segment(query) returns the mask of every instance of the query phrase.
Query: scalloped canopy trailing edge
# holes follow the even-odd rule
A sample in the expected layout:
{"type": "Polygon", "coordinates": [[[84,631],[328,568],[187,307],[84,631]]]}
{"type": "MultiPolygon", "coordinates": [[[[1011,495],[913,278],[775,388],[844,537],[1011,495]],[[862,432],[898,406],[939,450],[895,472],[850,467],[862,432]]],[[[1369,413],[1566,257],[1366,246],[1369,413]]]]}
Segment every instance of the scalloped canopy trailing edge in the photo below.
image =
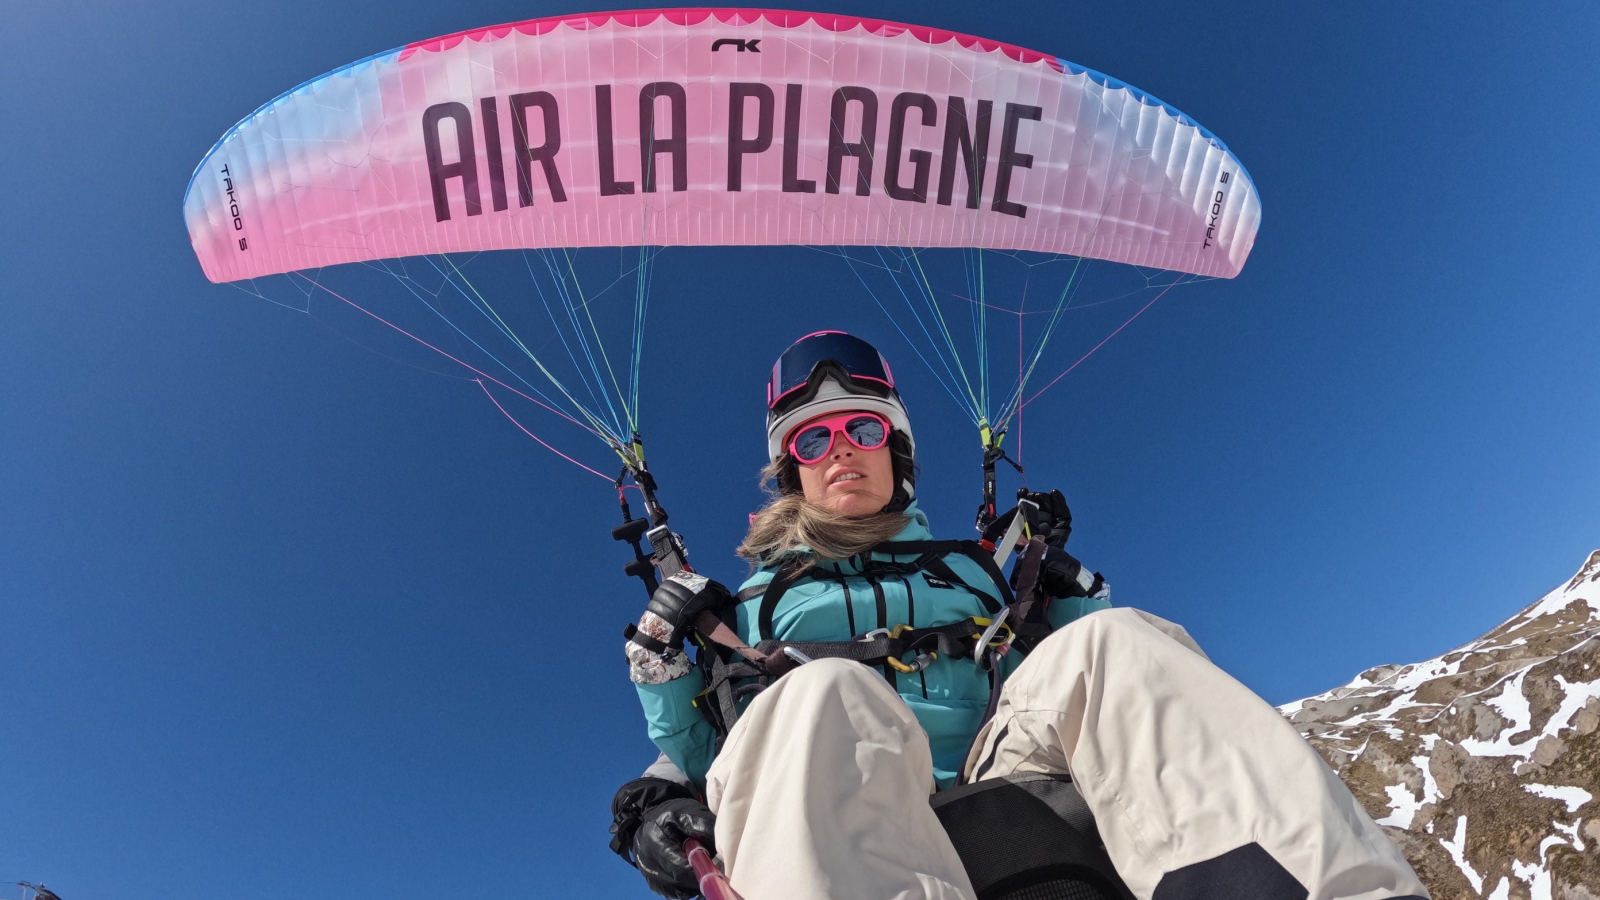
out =
{"type": "Polygon", "coordinates": [[[1260,216],[1259,198],[1247,173],[1223,143],[1187,116],[1124,83],[1044,53],[936,29],[828,14],[742,9],[673,9],[546,18],[452,34],[374,56],[312,80],[264,105],[225,134],[196,169],[184,200],[192,244],[209,279],[219,282],[379,258],[491,249],[636,245],[874,245],[987,248],[1061,253],[1213,276],[1234,277],[1250,253],[1260,216]]]}

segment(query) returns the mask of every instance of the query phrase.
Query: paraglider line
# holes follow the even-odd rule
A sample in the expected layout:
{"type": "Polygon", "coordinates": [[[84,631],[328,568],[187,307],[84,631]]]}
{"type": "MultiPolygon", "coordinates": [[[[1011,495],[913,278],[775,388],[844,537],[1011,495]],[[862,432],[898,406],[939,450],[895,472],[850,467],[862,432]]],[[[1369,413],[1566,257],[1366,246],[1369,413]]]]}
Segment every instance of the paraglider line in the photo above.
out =
{"type": "Polygon", "coordinates": [[[611,444],[610,437],[587,425],[561,410],[526,394],[392,323],[336,292],[298,272],[295,274],[359,311],[373,318],[394,330],[482,377],[487,379],[590,432],[611,444]]]}
{"type": "MultiPolygon", "coordinates": [[[[954,343],[954,338],[944,318],[942,309],[938,304],[930,281],[914,248],[902,252],[902,258],[909,254],[910,261],[915,264],[917,278],[911,279],[930,310],[946,342],[951,356],[954,360],[974,409],[977,414],[976,418],[981,419],[987,410],[983,402],[979,399],[983,391],[981,381],[979,394],[974,394],[971,384],[954,343]]],[[[985,367],[980,374],[986,375],[986,362],[985,367]]]]}
{"type": "MultiPolygon", "coordinates": [[[[982,416],[983,411],[972,394],[963,363],[954,348],[953,341],[940,319],[938,307],[926,297],[922,283],[909,274],[910,270],[905,254],[901,253],[901,266],[890,267],[884,257],[883,248],[874,247],[884,269],[927,338],[929,346],[950,376],[950,384],[947,388],[960,406],[955,388],[958,370],[962,384],[966,385],[972,419],[975,425],[982,416]],[[917,288],[918,294],[929,308],[930,316],[940,328],[945,339],[943,347],[935,340],[922,316],[918,311],[900,278],[901,273],[917,288]],[[947,349],[950,359],[946,358],[947,349]]],[[[880,301],[879,306],[889,315],[880,301]]]]}
{"type": "Polygon", "coordinates": [[[534,434],[511,415],[492,394],[480,378],[474,380],[504,416],[529,437],[551,452],[571,463],[609,482],[613,480],[608,476],[586,465],[558,450],[534,434]]]}
{"type": "MultiPolygon", "coordinates": [[[[440,299],[444,289],[444,285],[448,285],[467,298],[470,304],[472,300],[452,279],[429,260],[430,264],[434,266],[435,270],[444,277],[444,281],[441,285],[439,293],[428,291],[418,292],[416,279],[407,272],[403,277],[389,270],[385,264],[378,267],[388,273],[426,307],[470,343],[524,384],[546,401],[551,402],[547,395],[537,389],[517,372],[502,361],[473,337],[468,334],[437,307],[426,299],[424,293],[433,297],[436,301],[440,299]]],[[[547,371],[537,359],[523,347],[522,348],[552,383],[559,390],[583,413],[593,419],[581,403],[571,396],[564,386],[547,371]]],[[[323,287],[314,280],[307,278],[311,283],[323,287]]],[[[400,260],[402,267],[402,272],[406,272],[404,268],[404,260],[400,260]]],[[[508,333],[512,340],[516,340],[515,336],[508,333]]],[[[305,277],[302,273],[295,273],[305,277]]],[[[385,322],[393,327],[392,323],[385,322]]],[[[518,341],[518,347],[522,346],[518,341]]]]}
{"type": "Polygon", "coordinates": [[[1158,301],[1164,294],[1181,281],[1180,277],[1167,285],[1152,299],[1115,330],[1076,361],[1058,376],[1021,404],[1018,411],[1024,408],[1091,356],[1158,301]]]}
{"type": "MultiPolygon", "coordinates": [[[[1020,299],[1016,312],[1017,330],[1017,385],[1025,383],[1026,374],[1024,366],[1024,325],[1028,293],[1032,280],[1031,271],[1024,281],[1020,299]]],[[[1016,463],[1020,470],[1022,465],[1023,445],[1023,422],[1022,409],[1020,408],[1015,412],[1016,456],[1016,463]]],[[[1024,485],[1026,480],[1024,475],[1024,485]]]]}
{"type": "MultiPolygon", "coordinates": [[[[446,282],[478,309],[480,313],[487,317],[492,315],[492,321],[499,323],[500,329],[546,377],[577,408],[596,425],[600,424],[593,415],[586,410],[571,394],[560,381],[555,377],[523,342],[505,326],[499,316],[466,277],[447,256],[441,256],[445,261],[450,263],[456,274],[471,292],[470,296],[449,274],[439,270],[437,264],[429,261],[445,278],[446,282]]],[[[477,347],[513,374],[518,374],[485,349],[475,340],[468,335],[447,318],[440,314],[443,319],[477,347]]],[[[541,397],[545,396],[542,392],[536,391],[541,397]]],[[[526,383],[519,375],[519,379],[526,383]]]]}
{"type": "MultiPolygon", "coordinates": [[[[952,384],[947,382],[929,362],[916,342],[911,339],[899,322],[890,312],[855,265],[855,261],[847,254],[841,254],[869,295],[934,377],[937,382],[944,388],[959,408],[963,406],[952,384]]],[[[948,373],[950,367],[938,353],[938,346],[933,341],[920,317],[896,279],[891,275],[891,281],[900,291],[918,324],[922,327],[923,333],[929,337],[929,344],[948,373]]],[[[951,383],[955,377],[951,372],[951,383]]]]}
{"type": "MultiPolygon", "coordinates": [[[[596,398],[596,385],[599,389],[599,398],[603,400],[619,434],[624,430],[617,416],[615,408],[605,390],[604,383],[587,337],[576,317],[576,312],[579,304],[574,301],[567,281],[568,275],[561,272],[553,248],[539,251],[557,297],[561,302],[575,340],[582,350],[593,377],[592,382],[579,370],[579,377],[583,380],[591,398],[596,398]]],[[[576,279],[576,272],[572,269],[571,276],[576,279]]],[[[537,289],[539,285],[536,277],[534,283],[537,289]]],[[[587,300],[584,305],[587,310],[587,300]]]]}
{"type": "Polygon", "coordinates": [[[574,367],[578,372],[578,377],[598,407],[600,398],[595,394],[594,386],[583,376],[580,364],[568,341],[532,266],[528,249],[522,249],[521,253],[527,273],[552,323],[552,329],[561,343],[574,367]]]}

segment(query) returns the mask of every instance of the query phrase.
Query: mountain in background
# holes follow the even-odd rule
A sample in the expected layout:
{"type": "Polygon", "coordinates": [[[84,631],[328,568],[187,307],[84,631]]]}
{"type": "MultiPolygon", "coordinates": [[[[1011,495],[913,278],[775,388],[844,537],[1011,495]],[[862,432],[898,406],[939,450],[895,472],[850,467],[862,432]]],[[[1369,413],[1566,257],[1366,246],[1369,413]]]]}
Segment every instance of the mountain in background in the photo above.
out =
{"type": "Polygon", "coordinates": [[[1475,641],[1422,663],[1373,667],[1345,686],[1281,707],[1404,852],[1436,900],[1600,900],[1600,718],[1600,553],[1598,549],[1569,581],[1475,641]]]}

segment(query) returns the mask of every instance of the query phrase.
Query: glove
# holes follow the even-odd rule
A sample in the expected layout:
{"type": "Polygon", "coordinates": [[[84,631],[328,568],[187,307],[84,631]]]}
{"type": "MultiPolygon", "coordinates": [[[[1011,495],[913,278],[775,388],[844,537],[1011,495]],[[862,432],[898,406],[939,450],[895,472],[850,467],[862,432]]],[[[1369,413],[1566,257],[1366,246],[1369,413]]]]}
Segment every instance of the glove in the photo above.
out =
{"type": "MultiPolygon", "coordinates": [[[[1026,499],[1038,505],[1035,536],[1043,537],[1050,546],[1061,547],[1068,541],[1072,530],[1072,517],[1070,509],[1059,489],[1047,492],[1019,491],[1019,500],[1026,499]]],[[[1018,512],[1016,507],[1000,515],[984,532],[984,538],[992,543],[1002,539],[1018,512]]]]}
{"type": "MultiPolygon", "coordinates": [[[[653,594],[647,607],[646,620],[652,614],[666,626],[667,635],[652,634],[670,648],[681,649],[684,636],[700,612],[733,601],[730,592],[718,582],[688,571],[679,571],[663,581],[653,594]]],[[[651,631],[642,623],[641,630],[651,631]]]]}
{"type": "Polygon", "coordinates": [[[1057,546],[1048,546],[1039,573],[1039,585],[1052,598],[1094,597],[1106,586],[1101,574],[1088,572],[1078,560],[1057,546]]]}
{"type": "Polygon", "coordinates": [[[686,900],[699,894],[699,886],[683,848],[689,838],[697,839],[714,853],[714,815],[686,786],[659,778],[646,777],[624,784],[612,801],[613,818],[611,848],[642,873],[652,891],[672,900],[686,900]]]}

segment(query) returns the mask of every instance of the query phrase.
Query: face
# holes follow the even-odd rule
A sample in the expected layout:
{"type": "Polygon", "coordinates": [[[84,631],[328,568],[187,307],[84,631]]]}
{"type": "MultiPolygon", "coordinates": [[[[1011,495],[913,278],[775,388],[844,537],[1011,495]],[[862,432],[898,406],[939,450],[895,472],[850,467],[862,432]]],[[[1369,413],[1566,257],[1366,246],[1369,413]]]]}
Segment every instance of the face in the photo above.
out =
{"type": "MultiPolygon", "coordinates": [[[[872,451],[863,451],[856,447],[842,434],[833,435],[833,444],[824,459],[812,464],[797,464],[799,479],[806,501],[846,516],[855,517],[871,515],[882,510],[894,496],[894,482],[892,456],[888,444],[872,451]]],[[[813,422],[842,415],[836,411],[801,424],[795,431],[813,422]]]]}

